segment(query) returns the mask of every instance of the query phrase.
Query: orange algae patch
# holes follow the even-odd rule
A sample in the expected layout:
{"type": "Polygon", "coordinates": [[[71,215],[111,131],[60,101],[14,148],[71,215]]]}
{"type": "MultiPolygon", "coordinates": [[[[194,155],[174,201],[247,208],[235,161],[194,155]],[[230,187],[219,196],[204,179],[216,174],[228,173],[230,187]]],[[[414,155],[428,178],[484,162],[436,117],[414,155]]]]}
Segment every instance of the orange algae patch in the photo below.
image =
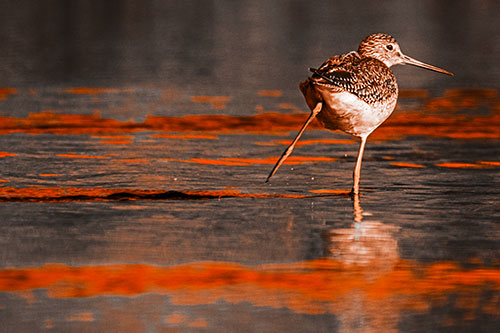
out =
{"type": "Polygon", "coordinates": [[[423,168],[426,166],[419,164],[408,163],[396,162],[391,162],[390,164],[394,166],[402,167],[415,168],[423,168]]]}
{"type": "MultiPolygon", "coordinates": [[[[373,272],[378,272],[379,260],[366,265],[347,264],[334,258],[327,258],[293,263],[279,263],[250,266],[229,262],[195,262],[181,265],[159,266],[144,264],[115,264],[80,266],[71,266],[63,264],[47,264],[39,267],[11,268],[0,269],[0,291],[13,293],[45,289],[50,298],[79,298],[103,296],[114,296],[133,297],[150,293],[170,295],[172,303],[183,305],[212,304],[220,300],[235,303],[247,302],[255,306],[285,307],[299,313],[313,314],[342,312],[353,305],[348,301],[353,293],[363,300],[376,305],[378,301],[393,304],[395,310],[407,310],[426,311],[435,299],[453,294],[457,297],[457,308],[470,309],[467,299],[477,299],[484,291],[484,287],[496,292],[500,292],[500,269],[480,267],[471,269],[464,269],[453,263],[420,264],[414,261],[397,259],[389,268],[373,278],[373,272]]],[[[183,315],[173,313],[164,319],[168,324],[180,324],[188,321],[183,315]]],[[[487,311],[491,311],[491,303],[481,304],[473,303],[487,311]]],[[[80,315],[74,318],[93,320],[93,314],[80,315]]]]}
{"type": "Polygon", "coordinates": [[[465,163],[441,163],[435,165],[439,167],[454,168],[476,168],[474,169],[486,168],[489,166],[481,164],[465,163]]]}
{"type": "Polygon", "coordinates": [[[258,93],[259,96],[270,97],[281,97],[283,93],[281,90],[259,90],[258,93]]]}
{"type": "Polygon", "coordinates": [[[6,157],[9,156],[17,156],[17,154],[14,154],[6,152],[0,152],[0,158],[6,157]]]}
{"type": "Polygon", "coordinates": [[[17,94],[17,89],[13,88],[0,88],[0,100],[6,100],[8,95],[17,94]]]}
{"type": "Polygon", "coordinates": [[[214,109],[223,109],[225,108],[227,103],[231,100],[231,96],[191,96],[190,101],[196,103],[208,103],[214,109]]]}
{"type": "MultiPolygon", "coordinates": [[[[296,146],[299,146],[315,144],[354,144],[355,142],[354,140],[344,139],[312,139],[308,140],[301,140],[296,143],[296,146]]],[[[270,140],[272,141],[264,142],[254,142],[254,144],[263,146],[286,145],[287,145],[291,144],[292,140],[270,140]]]]}
{"type": "Polygon", "coordinates": [[[108,159],[111,157],[103,156],[93,156],[87,155],[69,154],[58,154],[56,155],[60,157],[75,158],[79,158],[96,159],[108,159]]]}
{"type": "Polygon", "coordinates": [[[66,92],[71,94],[84,95],[93,95],[113,93],[130,93],[135,91],[132,89],[125,89],[107,88],[85,87],[72,87],[74,88],[69,88],[65,89],[66,92]]]}

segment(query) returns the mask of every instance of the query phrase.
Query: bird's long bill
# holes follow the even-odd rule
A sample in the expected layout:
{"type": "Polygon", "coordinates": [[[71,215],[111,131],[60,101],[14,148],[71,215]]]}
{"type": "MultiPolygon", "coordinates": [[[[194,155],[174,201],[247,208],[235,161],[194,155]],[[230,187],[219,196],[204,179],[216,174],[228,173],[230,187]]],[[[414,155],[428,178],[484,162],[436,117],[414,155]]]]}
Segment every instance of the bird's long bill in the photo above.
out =
{"type": "Polygon", "coordinates": [[[430,70],[446,74],[453,76],[454,74],[446,70],[427,64],[417,60],[405,55],[402,56],[405,64],[407,64],[424,68],[430,70]]]}

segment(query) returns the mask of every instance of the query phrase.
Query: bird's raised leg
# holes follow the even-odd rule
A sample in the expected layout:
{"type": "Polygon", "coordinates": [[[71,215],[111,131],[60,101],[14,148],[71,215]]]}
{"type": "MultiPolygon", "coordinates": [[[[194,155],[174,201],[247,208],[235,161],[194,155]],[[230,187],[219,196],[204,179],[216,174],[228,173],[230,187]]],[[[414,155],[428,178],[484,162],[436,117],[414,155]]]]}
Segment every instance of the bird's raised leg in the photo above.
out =
{"type": "Polygon", "coordinates": [[[353,187],[351,193],[356,196],[359,195],[359,186],[361,167],[363,155],[364,150],[367,138],[367,136],[363,136],[362,138],[361,136],[361,141],[359,150],[357,158],[356,164],[353,175],[354,180],[353,185],[353,187]]]}
{"type": "Polygon", "coordinates": [[[295,145],[302,135],[306,128],[322,109],[322,102],[318,102],[306,121],[293,141],[286,150],[285,150],[280,158],[270,173],[266,180],[266,182],[268,182],[270,178],[274,175],[282,164],[286,159],[292,152],[294,148],[295,145]]]}

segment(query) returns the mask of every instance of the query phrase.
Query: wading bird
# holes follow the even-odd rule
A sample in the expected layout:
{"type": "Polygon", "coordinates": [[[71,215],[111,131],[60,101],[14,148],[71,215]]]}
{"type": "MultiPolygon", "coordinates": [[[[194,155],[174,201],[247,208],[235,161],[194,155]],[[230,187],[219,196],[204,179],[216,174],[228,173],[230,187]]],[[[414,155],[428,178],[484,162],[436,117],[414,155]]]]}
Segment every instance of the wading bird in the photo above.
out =
{"type": "Polygon", "coordinates": [[[366,37],[360,44],[358,50],[330,58],[317,69],[311,68],[312,76],[300,83],[299,87],[311,111],[310,115],[291,144],[284,152],[267,178],[266,183],[273,176],[284,161],[292,152],[294,147],[306,128],[316,116],[322,125],[329,130],[339,130],[356,137],[360,138],[360,145],[353,176],[352,194],[358,196],[361,164],[367,137],[390,116],[396,105],[398,94],[398,88],[395,75],[391,72],[390,67],[399,64],[408,64],[450,75],[454,74],[443,69],[421,62],[403,54],[396,40],[387,34],[378,33],[366,37]]]}

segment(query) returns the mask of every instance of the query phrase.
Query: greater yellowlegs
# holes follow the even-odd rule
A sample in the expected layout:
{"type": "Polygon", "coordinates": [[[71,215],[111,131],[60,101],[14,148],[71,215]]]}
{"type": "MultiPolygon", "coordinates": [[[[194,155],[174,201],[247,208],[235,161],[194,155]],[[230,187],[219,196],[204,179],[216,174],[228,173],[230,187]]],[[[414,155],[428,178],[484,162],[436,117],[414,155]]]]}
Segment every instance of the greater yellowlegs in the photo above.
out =
{"type": "Polygon", "coordinates": [[[324,127],[331,130],[340,130],[353,136],[359,137],[361,141],[353,176],[354,179],[352,193],[356,195],[359,193],[359,183],[362,158],[367,138],[370,134],[390,116],[396,105],[398,94],[398,88],[395,76],[390,69],[391,65],[408,64],[451,75],[452,73],[440,68],[421,62],[403,54],[398,44],[394,38],[386,34],[378,33],[366,37],[360,44],[358,50],[330,58],[317,69],[311,68],[312,76],[303,82],[299,86],[311,111],[310,115],[296,137],[280,158],[267,178],[266,183],[273,176],[284,161],[292,152],[296,143],[299,139],[308,125],[316,116],[324,127]]]}

